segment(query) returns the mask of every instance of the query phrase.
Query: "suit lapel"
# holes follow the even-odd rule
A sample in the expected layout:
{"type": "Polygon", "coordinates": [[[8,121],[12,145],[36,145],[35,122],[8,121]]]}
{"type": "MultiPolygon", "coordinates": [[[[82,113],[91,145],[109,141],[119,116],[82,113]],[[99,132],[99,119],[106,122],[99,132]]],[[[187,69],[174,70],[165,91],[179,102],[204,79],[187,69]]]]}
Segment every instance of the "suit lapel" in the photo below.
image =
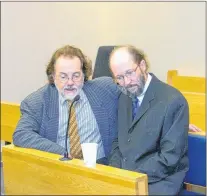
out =
{"type": "Polygon", "coordinates": [[[139,120],[147,111],[150,107],[150,103],[154,98],[154,94],[152,93],[148,95],[145,95],[145,96],[139,109],[139,110],[136,115],[130,127],[131,129],[138,120],[139,122],[139,120]]]}
{"type": "Polygon", "coordinates": [[[56,142],[57,140],[57,135],[59,127],[59,99],[58,92],[55,86],[51,85],[50,84],[48,96],[46,99],[49,100],[48,105],[48,110],[47,114],[49,119],[48,120],[48,132],[49,130],[48,136],[49,138],[47,139],[53,140],[51,141],[56,142]]]}
{"type": "MultiPolygon", "coordinates": [[[[157,79],[152,73],[151,76],[152,74],[152,79],[144,96],[144,98],[138,111],[130,127],[129,128],[129,132],[131,129],[147,111],[150,107],[150,102],[155,98],[154,87],[153,87],[157,79]]],[[[131,104],[132,106],[132,103],[131,104]]],[[[131,111],[132,113],[132,110],[131,111]]]]}
{"type": "Polygon", "coordinates": [[[131,125],[132,121],[132,102],[131,98],[124,94],[121,94],[119,101],[119,115],[121,122],[119,123],[123,124],[119,127],[126,129],[125,128],[129,129],[131,125]]]}
{"type": "Polygon", "coordinates": [[[58,92],[55,86],[50,86],[49,89],[49,97],[48,97],[49,102],[48,106],[49,104],[48,113],[48,117],[51,118],[58,116],[59,112],[59,99],[58,92]]]}

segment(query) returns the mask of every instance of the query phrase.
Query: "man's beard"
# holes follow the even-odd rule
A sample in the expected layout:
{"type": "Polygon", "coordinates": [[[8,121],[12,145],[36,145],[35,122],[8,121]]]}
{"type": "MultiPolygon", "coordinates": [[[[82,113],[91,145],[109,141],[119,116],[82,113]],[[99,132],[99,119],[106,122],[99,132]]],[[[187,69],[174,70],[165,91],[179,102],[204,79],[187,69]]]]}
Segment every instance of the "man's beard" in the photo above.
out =
{"type": "Polygon", "coordinates": [[[130,84],[125,87],[123,86],[118,85],[118,86],[122,93],[132,98],[140,96],[143,92],[145,84],[146,83],[144,75],[141,75],[139,79],[138,79],[136,84],[130,84]],[[134,87],[135,85],[137,88],[138,89],[134,92],[130,91],[130,88],[134,87]]]}
{"type": "Polygon", "coordinates": [[[75,97],[76,95],[80,94],[81,89],[82,89],[84,84],[81,84],[77,86],[65,86],[61,91],[56,85],[56,87],[61,95],[64,99],[72,101],[75,97]],[[75,94],[71,95],[65,93],[64,90],[66,89],[71,90],[69,89],[73,90],[72,89],[76,90],[75,94]]]}

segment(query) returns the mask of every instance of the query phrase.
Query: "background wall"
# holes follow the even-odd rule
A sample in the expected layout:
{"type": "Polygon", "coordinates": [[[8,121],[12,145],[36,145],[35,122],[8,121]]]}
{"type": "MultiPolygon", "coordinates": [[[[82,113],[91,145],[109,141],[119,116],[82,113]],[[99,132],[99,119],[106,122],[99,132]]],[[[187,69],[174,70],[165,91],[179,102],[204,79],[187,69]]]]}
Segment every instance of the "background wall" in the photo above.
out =
{"type": "Polygon", "coordinates": [[[205,3],[193,2],[88,2],[3,2],[1,8],[1,97],[1,101],[20,102],[26,96],[46,83],[45,67],[53,52],[58,48],[66,44],[71,44],[81,48],[94,62],[97,52],[99,46],[105,45],[132,44],[144,50],[147,55],[151,65],[151,71],[158,76],[161,80],[166,81],[166,74],[169,69],[178,69],[180,74],[184,75],[205,76],[205,3]]]}

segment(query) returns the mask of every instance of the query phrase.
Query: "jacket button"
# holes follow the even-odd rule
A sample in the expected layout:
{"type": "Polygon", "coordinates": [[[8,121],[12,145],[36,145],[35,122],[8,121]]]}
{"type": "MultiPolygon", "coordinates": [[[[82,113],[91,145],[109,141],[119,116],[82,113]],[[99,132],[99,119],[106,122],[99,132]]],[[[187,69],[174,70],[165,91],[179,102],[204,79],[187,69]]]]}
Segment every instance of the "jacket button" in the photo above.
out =
{"type": "Polygon", "coordinates": [[[132,141],[130,140],[132,139],[128,138],[128,142],[132,141]]]}
{"type": "Polygon", "coordinates": [[[123,161],[126,162],[128,160],[125,158],[123,158],[123,161]]]}

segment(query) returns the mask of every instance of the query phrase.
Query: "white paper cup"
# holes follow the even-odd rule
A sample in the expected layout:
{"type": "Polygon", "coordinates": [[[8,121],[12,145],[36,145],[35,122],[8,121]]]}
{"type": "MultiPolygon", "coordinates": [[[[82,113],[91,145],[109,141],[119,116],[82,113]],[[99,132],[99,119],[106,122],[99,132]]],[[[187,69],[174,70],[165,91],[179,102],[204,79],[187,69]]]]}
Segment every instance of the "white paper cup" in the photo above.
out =
{"type": "Polygon", "coordinates": [[[96,143],[85,143],[81,144],[81,145],[84,161],[85,166],[90,167],[95,167],[96,165],[97,152],[98,144],[96,143]]]}

